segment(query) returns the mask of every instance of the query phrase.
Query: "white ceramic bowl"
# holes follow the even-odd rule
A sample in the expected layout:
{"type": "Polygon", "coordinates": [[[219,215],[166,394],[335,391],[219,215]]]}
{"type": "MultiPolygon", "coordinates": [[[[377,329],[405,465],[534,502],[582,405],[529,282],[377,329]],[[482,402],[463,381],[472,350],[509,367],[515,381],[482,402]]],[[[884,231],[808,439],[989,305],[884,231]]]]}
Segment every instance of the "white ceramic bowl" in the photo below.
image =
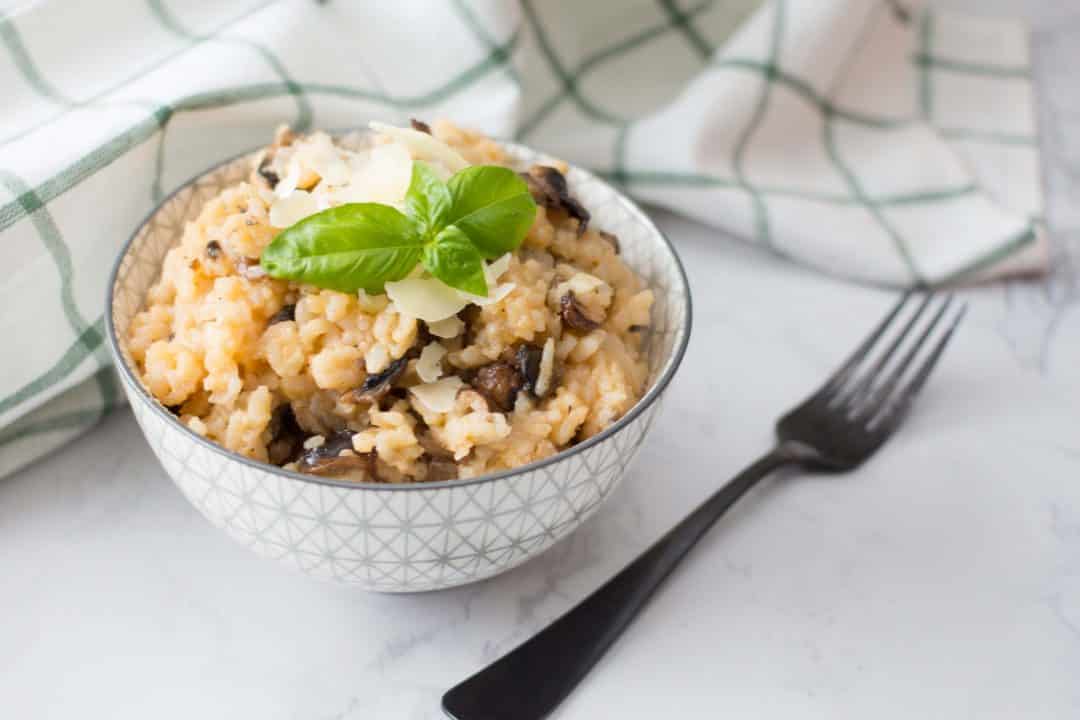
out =
{"type": "MultiPolygon", "coordinates": [[[[623,258],[646,279],[658,296],[646,344],[651,381],[646,395],[612,427],[582,443],[543,461],[474,479],[410,485],[358,484],[290,472],[237,455],[199,436],[182,424],[143,388],[123,343],[129,324],[158,275],[165,253],[178,242],[186,222],[195,218],[205,200],[248,175],[251,157],[247,154],[209,170],[178,189],[149,216],[123,248],[110,281],[107,301],[108,337],[128,399],[150,446],[181,491],[212,523],[255,552],[311,575],[380,591],[407,592],[446,588],[493,576],[539,554],[580,525],[614,489],[635,456],[657,414],[662,396],[685,352],[691,325],[690,294],[685,274],[672,246],[640,208],[604,182],[576,167],[567,174],[571,190],[591,213],[594,226],[618,234],[623,258]]],[[[551,159],[519,146],[507,147],[522,166],[551,159]]]]}

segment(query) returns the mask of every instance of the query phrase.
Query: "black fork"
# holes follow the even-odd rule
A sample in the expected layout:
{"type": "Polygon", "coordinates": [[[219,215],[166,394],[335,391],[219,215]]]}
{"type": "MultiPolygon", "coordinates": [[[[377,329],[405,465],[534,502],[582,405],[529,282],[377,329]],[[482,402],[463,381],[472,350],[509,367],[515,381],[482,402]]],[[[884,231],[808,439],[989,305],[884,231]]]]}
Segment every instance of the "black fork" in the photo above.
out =
{"type": "Polygon", "coordinates": [[[914,295],[907,293],[838,370],[816,392],[777,421],[777,445],[716,492],[639,557],[575,607],[520,646],[447,692],[443,698],[443,711],[456,720],[538,720],[547,716],[578,684],[645,605],[655,590],[704,534],[738,499],[773,471],[786,465],[833,472],[851,471],[870,457],[896,430],[943,353],[966,308],[950,313],[952,296],[938,302],[932,295],[926,295],[888,342],[884,341],[914,295]]]}

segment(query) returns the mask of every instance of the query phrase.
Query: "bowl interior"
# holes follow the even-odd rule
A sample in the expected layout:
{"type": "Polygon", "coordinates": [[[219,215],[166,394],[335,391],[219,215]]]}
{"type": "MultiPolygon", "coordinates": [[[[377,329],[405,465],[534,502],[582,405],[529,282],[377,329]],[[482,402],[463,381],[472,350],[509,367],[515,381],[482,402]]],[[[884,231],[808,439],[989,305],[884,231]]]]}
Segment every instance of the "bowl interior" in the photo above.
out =
{"type": "MultiPolygon", "coordinates": [[[[651,327],[644,338],[649,374],[649,390],[625,418],[633,416],[637,408],[652,402],[675,371],[686,345],[690,327],[690,300],[686,277],[671,245],[643,211],[609,185],[584,170],[572,167],[566,178],[572,192],[591,213],[593,226],[617,234],[623,259],[642,276],[655,293],[651,327]]],[[[165,255],[180,239],[186,224],[196,218],[205,202],[227,187],[248,178],[251,166],[251,153],[225,162],[188,182],[163,201],[137,229],[123,250],[115,270],[109,298],[109,338],[122,365],[121,374],[137,388],[147,401],[158,405],[140,381],[126,343],[130,321],[142,307],[146,293],[159,276],[165,255]]],[[[506,144],[513,161],[524,167],[536,163],[551,162],[552,158],[515,144],[506,144]]],[[[597,437],[597,441],[618,429],[617,424],[597,437]]],[[[297,476],[315,483],[322,479],[309,476],[297,476]]],[[[233,454],[215,445],[222,452],[233,454]]]]}

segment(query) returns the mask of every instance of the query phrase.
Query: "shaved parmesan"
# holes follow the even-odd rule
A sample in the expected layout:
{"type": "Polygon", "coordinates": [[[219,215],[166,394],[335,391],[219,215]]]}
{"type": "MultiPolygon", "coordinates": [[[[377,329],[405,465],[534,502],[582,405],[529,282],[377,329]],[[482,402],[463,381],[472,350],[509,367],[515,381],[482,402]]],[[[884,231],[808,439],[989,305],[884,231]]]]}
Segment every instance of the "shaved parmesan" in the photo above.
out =
{"type": "Polygon", "coordinates": [[[506,253],[500,257],[485,266],[485,274],[490,285],[494,285],[497,280],[509,269],[511,258],[511,253],[506,253]]]}
{"type": "Polygon", "coordinates": [[[442,374],[441,361],[448,351],[440,344],[436,342],[432,342],[425,346],[422,350],[416,365],[416,371],[421,380],[427,383],[431,383],[439,379],[442,374]]]}
{"type": "Polygon", "coordinates": [[[431,412],[446,413],[453,409],[458,392],[465,384],[460,377],[452,376],[434,382],[411,387],[410,391],[418,402],[431,412]]]}
{"type": "Polygon", "coordinates": [[[329,135],[321,132],[315,132],[297,145],[295,158],[307,169],[318,175],[322,180],[331,185],[341,185],[347,183],[351,174],[349,166],[342,157],[329,135]]]}
{"type": "Polygon", "coordinates": [[[299,183],[302,170],[299,162],[294,159],[289,162],[285,176],[281,178],[279,183],[275,186],[274,191],[278,197],[282,198],[289,197],[296,189],[299,183]]]}
{"type": "Polygon", "coordinates": [[[325,183],[331,185],[338,186],[346,184],[350,181],[352,173],[348,164],[338,157],[322,166],[321,169],[316,171],[325,183]]]}
{"type": "Polygon", "coordinates": [[[440,163],[453,173],[468,167],[469,163],[457,152],[441,141],[426,133],[411,129],[397,127],[379,122],[373,121],[368,124],[371,129],[384,134],[408,148],[414,159],[440,163]]]}
{"type": "Polygon", "coordinates": [[[325,190],[325,186],[319,185],[312,194],[316,201],[317,210],[321,212],[333,206],[332,200],[329,194],[325,190]]]}
{"type": "Polygon", "coordinates": [[[369,153],[362,153],[354,155],[347,184],[336,190],[335,198],[339,203],[356,202],[377,202],[396,206],[402,203],[410,183],[413,160],[406,148],[398,144],[388,144],[374,147],[369,153]]]}
{"type": "Polygon", "coordinates": [[[517,284],[511,283],[505,283],[493,288],[489,288],[489,293],[487,297],[475,295],[461,291],[455,291],[468,302],[481,306],[486,306],[495,304],[506,298],[515,288],[517,284]]]}
{"type": "Polygon", "coordinates": [[[499,302],[512,292],[516,285],[512,283],[497,284],[498,279],[509,269],[511,254],[507,253],[494,261],[484,265],[484,271],[488,287],[488,296],[480,296],[462,291],[458,291],[468,302],[483,306],[493,305],[499,302]]]}
{"type": "Polygon", "coordinates": [[[408,278],[398,281],[385,283],[386,294],[394,303],[399,311],[430,323],[440,321],[455,315],[469,303],[470,299],[460,292],[433,278],[408,278]]]}
{"type": "Polygon", "coordinates": [[[274,191],[261,185],[256,185],[255,189],[260,198],[265,201],[269,205],[271,204],[276,200],[278,196],[274,191]]]}
{"type": "Polygon", "coordinates": [[[269,224],[276,228],[286,228],[319,211],[318,205],[315,198],[307,192],[302,190],[297,190],[285,197],[278,198],[271,206],[269,212],[269,224]]]}
{"type": "Polygon", "coordinates": [[[459,336],[464,328],[464,322],[455,315],[444,320],[428,323],[428,328],[433,335],[445,339],[451,339],[459,336]]]}
{"type": "Polygon", "coordinates": [[[554,339],[549,337],[545,343],[542,352],[537,380],[535,386],[534,391],[537,397],[543,397],[547,392],[550,387],[554,371],[555,344],[554,339]]]}

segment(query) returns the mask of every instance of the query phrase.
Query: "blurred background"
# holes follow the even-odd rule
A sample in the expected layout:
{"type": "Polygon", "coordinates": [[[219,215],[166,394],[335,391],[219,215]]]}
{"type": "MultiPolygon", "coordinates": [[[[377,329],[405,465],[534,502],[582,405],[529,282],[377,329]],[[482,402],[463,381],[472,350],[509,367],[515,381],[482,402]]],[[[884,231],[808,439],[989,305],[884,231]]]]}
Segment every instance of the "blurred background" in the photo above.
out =
{"type": "MultiPolygon", "coordinates": [[[[97,425],[111,401],[106,356],[93,348],[81,370],[100,381],[63,408],[38,407],[18,421],[0,415],[0,472],[23,467],[0,481],[0,648],[0,695],[19,717],[112,717],[435,718],[439,693],[558,616],[647,546],[766,441],[774,412],[814,385],[891,300],[893,291],[859,276],[838,278],[747,241],[753,232],[699,221],[656,194],[649,209],[679,249],[691,275],[697,318],[691,349],[655,433],[623,487],[586,527],[542,558],[493,581],[441,594],[397,598],[361,595],[285,575],[219,536],[171,486],[124,408],[97,425]]],[[[984,16],[1006,15],[1029,21],[1035,133],[1033,174],[1045,233],[1045,273],[1007,277],[963,291],[972,311],[921,410],[884,460],[868,466],[857,481],[809,480],[741,509],[709,542],[569,703],[564,717],[654,716],[671,712],[671,697],[700,702],[702,718],[717,711],[717,695],[731,716],[836,718],[987,717],[1065,718],[1080,714],[1080,496],[1077,492],[1080,314],[1080,4],[1069,0],[934,0],[929,7],[984,16]]],[[[224,153],[256,145],[280,118],[310,117],[318,127],[384,112],[381,106],[323,101],[313,110],[285,92],[224,119],[211,113],[176,114],[165,133],[150,125],[137,171],[122,169],[58,214],[71,238],[108,238],[103,245],[76,246],[74,295],[89,327],[100,317],[104,278],[85,269],[107,266],[134,224],[164,193],[224,153]]],[[[11,278],[0,308],[1,378],[21,387],[35,379],[72,341],[49,333],[69,326],[53,286],[40,302],[31,293],[56,278],[51,258],[18,254],[41,250],[35,225],[24,221],[26,242],[5,242],[11,278]],[[21,263],[41,262],[41,273],[18,272],[21,263]],[[48,345],[45,361],[27,362],[48,345]]],[[[85,66],[38,77],[41,118],[82,97],[74,77],[95,75],[109,45],[99,24],[117,20],[99,4],[50,1],[34,40],[103,51],[57,55],[85,58],[85,66]]],[[[285,27],[276,32],[321,62],[358,64],[357,77],[379,77],[360,62],[384,48],[343,32],[315,42],[285,27]]],[[[76,155],[95,127],[83,123],[22,155],[0,152],[0,169],[18,161],[28,173],[76,155]]],[[[27,90],[26,75],[12,74],[27,48],[6,22],[27,4],[0,0],[0,44],[12,61],[0,71],[0,86],[11,98],[27,90]]],[[[690,3],[537,2],[544,17],[646,13],[690,3]]],[[[455,117],[496,131],[512,129],[509,96],[454,104],[455,117]]],[[[185,27],[127,38],[151,55],[196,39],[206,28],[185,27]]],[[[386,52],[417,53],[436,65],[460,62],[446,46],[402,47],[410,31],[404,19],[386,52]]],[[[538,128],[526,142],[588,150],[590,137],[538,128]]],[[[219,3],[130,3],[141,18],[157,10],[218,13],[219,3]]],[[[385,2],[351,7],[434,17],[449,6],[385,2]]],[[[740,1],[719,6],[732,20],[715,24],[719,43],[757,3],[740,1]]],[[[638,78],[617,76],[588,87],[597,94],[632,86],[654,87],[638,78]]],[[[232,67],[210,61],[191,84],[228,80],[232,67]]],[[[25,208],[26,193],[2,189],[0,205],[25,208]]],[[[495,18],[502,3],[480,0],[464,6],[495,18]]],[[[383,91],[402,92],[391,65],[380,82],[383,91]]],[[[832,225],[808,222],[808,236],[828,237],[832,225]]],[[[128,122],[145,120],[146,106],[135,103],[128,122]]],[[[10,104],[0,112],[0,127],[17,116],[10,104]]],[[[559,48],[579,60],[581,46],[559,48]]]]}

